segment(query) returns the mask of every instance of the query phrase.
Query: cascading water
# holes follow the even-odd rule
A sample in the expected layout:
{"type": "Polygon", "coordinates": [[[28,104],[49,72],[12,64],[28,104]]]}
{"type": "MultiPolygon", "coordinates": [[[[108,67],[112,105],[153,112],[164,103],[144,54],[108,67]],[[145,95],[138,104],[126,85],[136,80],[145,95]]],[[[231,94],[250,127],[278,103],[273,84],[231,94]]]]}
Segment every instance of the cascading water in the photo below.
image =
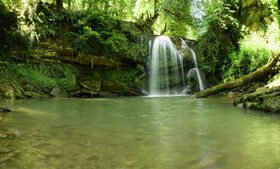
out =
{"type": "Polygon", "coordinates": [[[172,95],[181,94],[185,87],[185,81],[183,63],[183,58],[178,52],[174,44],[172,43],[170,38],[166,36],[158,36],[154,41],[149,59],[149,95],[172,95]]]}
{"type": "Polygon", "coordinates": [[[189,81],[191,76],[193,72],[195,72],[197,76],[200,89],[200,91],[204,90],[203,84],[200,73],[198,68],[193,68],[188,72],[187,76],[187,80],[189,81]]]}
{"type": "Polygon", "coordinates": [[[188,46],[185,41],[181,38],[180,38],[184,47],[189,49],[191,53],[191,55],[195,65],[195,67],[190,70],[187,75],[187,79],[188,81],[190,80],[190,76],[191,76],[193,72],[197,72],[196,73],[198,80],[200,91],[204,90],[204,86],[201,76],[200,72],[198,68],[197,60],[196,55],[193,49],[189,47],[188,46]]]}
{"type": "MultiPolygon", "coordinates": [[[[180,54],[173,43],[169,37],[165,36],[160,36],[154,39],[153,45],[151,39],[149,42],[149,49],[148,64],[147,66],[149,70],[149,96],[175,95],[189,93],[191,92],[191,87],[186,85],[185,79],[185,75],[183,58],[183,54],[180,54]]],[[[194,50],[187,45],[185,41],[181,37],[182,45],[182,49],[186,49],[190,51],[192,59],[194,63],[194,67],[190,69],[187,75],[187,80],[190,81],[190,77],[194,74],[196,75],[199,86],[200,91],[204,90],[204,86],[199,69],[198,68],[197,59],[194,50]]]]}

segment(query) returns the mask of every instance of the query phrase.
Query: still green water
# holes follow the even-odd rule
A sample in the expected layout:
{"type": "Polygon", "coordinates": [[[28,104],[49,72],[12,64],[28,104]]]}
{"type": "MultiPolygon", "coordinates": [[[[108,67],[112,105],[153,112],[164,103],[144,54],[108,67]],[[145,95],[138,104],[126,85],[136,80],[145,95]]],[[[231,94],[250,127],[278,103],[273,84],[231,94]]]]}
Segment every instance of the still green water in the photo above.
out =
{"type": "Polygon", "coordinates": [[[248,110],[232,106],[230,100],[218,98],[206,99],[192,99],[188,97],[164,97],[160,98],[138,97],[125,97],[121,98],[73,99],[27,100],[1,101],[0,105],[7,106],[15,111],[8,114],[0,114],[0,169],[7,169],[89,169],[93,168],[100,169],[194,169],[276,169],[280,168],[280,115],[248,110]]]}

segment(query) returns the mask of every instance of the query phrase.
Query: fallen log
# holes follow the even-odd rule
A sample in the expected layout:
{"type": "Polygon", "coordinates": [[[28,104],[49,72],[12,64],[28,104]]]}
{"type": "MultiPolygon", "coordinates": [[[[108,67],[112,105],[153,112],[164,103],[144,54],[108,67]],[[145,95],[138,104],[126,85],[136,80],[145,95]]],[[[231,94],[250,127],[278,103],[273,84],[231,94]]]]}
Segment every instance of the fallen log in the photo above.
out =
{"type": "Polygon", "coordinates": [[[269,59],[268,63],[263,66],[255,71],[247,75],[242,78],[229,82],[223,83],[212,87],[200,92],[193,97],[200,98],[205,98],[212,95],[225,91],[239,87],[240,87],[249,83],[254,82],[258,82],[270,76],[272,76],[278,73],[280,69],[277,63],[279,60],[280,54],[276,54],[275,56],[269,59]]]}

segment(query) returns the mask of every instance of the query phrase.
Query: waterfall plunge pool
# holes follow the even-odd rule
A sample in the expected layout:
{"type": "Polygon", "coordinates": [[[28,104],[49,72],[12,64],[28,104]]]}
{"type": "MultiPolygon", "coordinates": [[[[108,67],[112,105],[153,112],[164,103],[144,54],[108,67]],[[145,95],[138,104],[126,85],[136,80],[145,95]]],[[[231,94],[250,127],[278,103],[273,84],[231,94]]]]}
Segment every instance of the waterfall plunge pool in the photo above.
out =
{"type": "Polygon", "coordinates": [[[200,169],[204,168],[211,169],[221,168],[234,169],[239,168],[258,169],[276,169],[280,167],[280,116],[276,114],[270,114],[258,111],[245,110],[241,108],[232,106],[231,101],[223,98],[195,99],[185,96],[183,97],[130,97],[86,99],[53,99],[40,101],[36,100],[2,100],[0,104],[7,106],[15,111],[9,114],[0,114],[0,169],[7,169],[44,169],[74,168],[89,169],[93,168],[102,169],[118,169],[122,168],[143,169],[200,169]]]}

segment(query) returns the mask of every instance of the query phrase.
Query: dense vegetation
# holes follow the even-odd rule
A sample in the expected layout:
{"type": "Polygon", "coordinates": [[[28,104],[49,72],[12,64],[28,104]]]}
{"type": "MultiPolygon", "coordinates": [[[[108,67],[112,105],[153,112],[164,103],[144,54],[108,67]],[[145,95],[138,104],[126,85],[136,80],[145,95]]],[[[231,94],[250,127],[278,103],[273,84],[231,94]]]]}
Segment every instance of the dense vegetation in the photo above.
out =
{"type": "MultiPolygon", "coordinates": [[[[216,0],[207,1],[157,0],[149,2],[142,0],[44,0],[37,1],[33,0],[0,0],[0,33],[1,77],[1,83],[9,81],[21,86],[26,90],[35,91],[39,88],[51,88],[57,86],[64,89],[77,86],[76,77],[80,75],[78,70],[75,66],[67,64],[75,59],[75,64],[83,64],[88,66],[92,69],[100,69],[100,63],[96,61],[96,57],[100,57],[105,60],[101,67],[110,65],[109,69],[115,69],[119,71],[119,66],[113,66],[125,62],[129,70],[127,74],[117,73],[113,77],[105,76],[125,88],[136,90],[141,86],[140,82],[145,76],[146,57],[148,53],[148,39],[152,39],[154,35],[173,35],[180,36],[186,39],[192,39],[197,42],[196,49],[199,56],[199,66],[205,73],[209,84],[212,85],[241,78],[264,65],[273,54],[279,52],[280,31],[279,4],[277,0],[250,1],[238,0],[234,1],[216,0]],[[49,51],[55,51],[55,54],[48,54],[49,51]]],[[[92,72],[92,76],[99,78],[96,74],[92,72]]]]}
{"type": "Polygon", "coordinates": [[[207,4],[206,12],[204,16],[205,18],[203,23],[207,29],[199,40],[198,51],[200,53],[202,61],[200,65],[208,75],[212,77],[212,83],[216,83],[220,81],[227,81],[236,79],[244,76],[252,72],[266,63],[270,56],[270,52],[279,53],[279,23],[278,4],[275,0],[267,1],[260,6],[261,13],[254,13],[254,10],[247,12],[245,9],[250,7],[247,3],[251,4],[253,6],[258,4],[252,4],[252,2],[239,0],[241,1],[209,1],[207,4]],[[254,25],[249,25],[253,23],[246,23],[252,20],[255,21],[254,25]]]}

